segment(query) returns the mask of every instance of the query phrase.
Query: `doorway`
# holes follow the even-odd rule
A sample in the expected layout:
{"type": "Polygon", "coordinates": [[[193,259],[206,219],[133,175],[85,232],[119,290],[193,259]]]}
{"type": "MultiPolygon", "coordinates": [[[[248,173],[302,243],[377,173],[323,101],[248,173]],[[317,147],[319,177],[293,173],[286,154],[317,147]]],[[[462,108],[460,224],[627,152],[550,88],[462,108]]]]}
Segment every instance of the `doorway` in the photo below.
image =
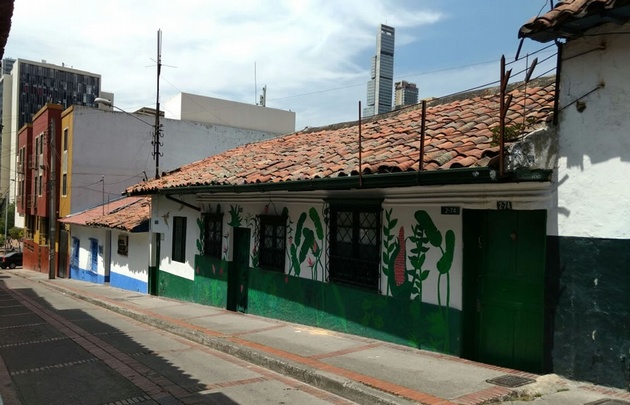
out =
{"type": "Polygon", "coordinates": [[[250,242],[251,230],[248,228],[234,228],[234,245],[233,263],[228,273],[227,300],[227,309],[245,313],[247,312],[247,304],[249,269],[249,262],[250,242]]]}
{"type": "Polygon", "coordinates": [[[59,239],[58,262],[58,277],[62,278],[66,278],[68,273],[68,246],[69,234],[65,229],[61,229],[59,233],[59,239]]]}
{"type": "Polygon", "coordinates": [[[464,301],[463,356],[480,362],[532,372],[541,372],[543,368],[544,300],[545,247],[546,237],[546,210],[519,211],[513,210],[463,210],[464,251],[464,270],[463,285],[464,301]]]}

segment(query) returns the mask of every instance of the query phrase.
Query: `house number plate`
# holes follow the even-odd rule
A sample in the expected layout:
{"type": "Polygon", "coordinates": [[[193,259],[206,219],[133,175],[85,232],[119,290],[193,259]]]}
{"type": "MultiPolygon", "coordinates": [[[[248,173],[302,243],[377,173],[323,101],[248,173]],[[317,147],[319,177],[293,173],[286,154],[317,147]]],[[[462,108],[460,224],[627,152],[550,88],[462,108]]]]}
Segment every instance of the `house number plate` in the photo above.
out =
{"type": "Polygon", "coordinates": [[[460,207],[456,206],[442,206],[441,209],[441,214],[444,215],[460,215],[460,207]]]}
{"type": "Polygon", "coordinates": [[[497,201],[497,210],[512,210],[512,202],[510,201],[497,201]]]}

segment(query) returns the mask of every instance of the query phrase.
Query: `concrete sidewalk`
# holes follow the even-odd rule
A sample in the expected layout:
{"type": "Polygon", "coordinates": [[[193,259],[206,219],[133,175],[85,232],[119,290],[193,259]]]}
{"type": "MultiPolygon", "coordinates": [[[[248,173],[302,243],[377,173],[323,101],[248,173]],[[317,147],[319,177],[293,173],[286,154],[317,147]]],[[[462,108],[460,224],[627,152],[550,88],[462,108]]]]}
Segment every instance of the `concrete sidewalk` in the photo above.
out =
{"type": "Polygon", "coordinates": [[[41,283],[64,293],[237,357],[328,391],[362,404],[480,404],[490,402],[517,404],[533,401],[537,404],[585,404],[593,402],[605,405],[601,400],[610,399],[609,404],[619,405],[630,400],[630,392],[566,380],[554,375],[539,376],[517,371],[473,362],[463,359],[336,332],[228,311],[224,309],[136,293],[107,286],[66,279],[49,280],[46,274],[20,269],[0,271],[9,275],[15,275],[41,283]],[[487,381],[503,376],[528,378],[535,381],[514,389],[487,381]]]}

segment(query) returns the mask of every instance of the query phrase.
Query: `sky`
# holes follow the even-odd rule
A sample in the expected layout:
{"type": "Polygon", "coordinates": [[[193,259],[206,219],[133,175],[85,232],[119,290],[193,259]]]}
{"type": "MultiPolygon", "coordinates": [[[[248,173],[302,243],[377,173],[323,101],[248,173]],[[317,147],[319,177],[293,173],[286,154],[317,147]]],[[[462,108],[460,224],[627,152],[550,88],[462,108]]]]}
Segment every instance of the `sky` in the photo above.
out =
{"type": "MultiPolygon", "coordinates": [[[[513,62],[519,45],[518,30],[527,20],[549,9],[549,0],[240,0],[132,0],[85,1],[15,0],[15,9],[4,57],[26,59],[68,66],[102,75],[101,91],[113,92],[116,107],[129,111],[156,104],[157,30],[162,30],[160,93],[161,103],[182,92],[256,104],[265,85],[267,90],[267,107],[296,111],[296,130],[359,119],[359,102],[365,103],[371,61],[376,49],[376,37],[380,23],[395,27],[394,81],[406,80],[418,85],[420,98],[439,97],[499,81],[500,59],[503,54],[508,62],[513,62]]],[[[523,74],[517,75],[535,57],[548,60],[536,67],[533,77],[553,74],[555,47],[525,39],[519,60],[511,64],[514,82],[523,78],[523,74]]]]}

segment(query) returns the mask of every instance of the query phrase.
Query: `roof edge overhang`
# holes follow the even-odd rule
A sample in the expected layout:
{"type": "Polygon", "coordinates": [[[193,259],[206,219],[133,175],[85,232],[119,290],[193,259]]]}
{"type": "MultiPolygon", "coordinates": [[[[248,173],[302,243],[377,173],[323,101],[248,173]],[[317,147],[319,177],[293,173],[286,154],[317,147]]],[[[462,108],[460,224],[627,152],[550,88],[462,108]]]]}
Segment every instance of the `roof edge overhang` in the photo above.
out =
{"type": "Polygon", "coordinates": [[[627,23],[630,19],[630,4],[619,7],[608,9],[600,10],[596,13],[593,13],[580,18],[570,18],[551,27],[541,28],[528,27],[529,23],[522,26],[518,34],[519,38],[529,38],[538,42],[544,43],[560,39],[571,40],[586,35],[586,32],[596,27],[609,23],[614,23],[620,25],[627,23]]]}
{"type": "Polygon", "coordinates": [[[139,225],[137,225],[132,228],[126,228],[118,226],[109,226],[104,224],[96,223],[68,223],[71,225],[75,225],[82,226],[95,229],[101,229],[111,231],[116,231],[128,233],[145,233],[149,231],[149,220],[147,219],[142,221],[139,225]]]}
{"type": "Polygon", "coordinates": [[[211,194],[238,193],[253,193],[279,191],[305,191],[367,189],[420,186],[430,185],[472,184],[533,181],[538,182],[546,182],[551,181],[552,170],[539,169],[523,169],[509,173],[500,178],[497,170],[487,167],[479,167],[418,172],[414,171],[394,173],[382,173],[359,176],[355,175],[332,178],[322,178],[272,183],[258,183],[235,185],[207,185],[189,186],[168,188],[143,192],[130,192],[128,196],[147,195],[179,195],[204,193],[211,194]]]}

